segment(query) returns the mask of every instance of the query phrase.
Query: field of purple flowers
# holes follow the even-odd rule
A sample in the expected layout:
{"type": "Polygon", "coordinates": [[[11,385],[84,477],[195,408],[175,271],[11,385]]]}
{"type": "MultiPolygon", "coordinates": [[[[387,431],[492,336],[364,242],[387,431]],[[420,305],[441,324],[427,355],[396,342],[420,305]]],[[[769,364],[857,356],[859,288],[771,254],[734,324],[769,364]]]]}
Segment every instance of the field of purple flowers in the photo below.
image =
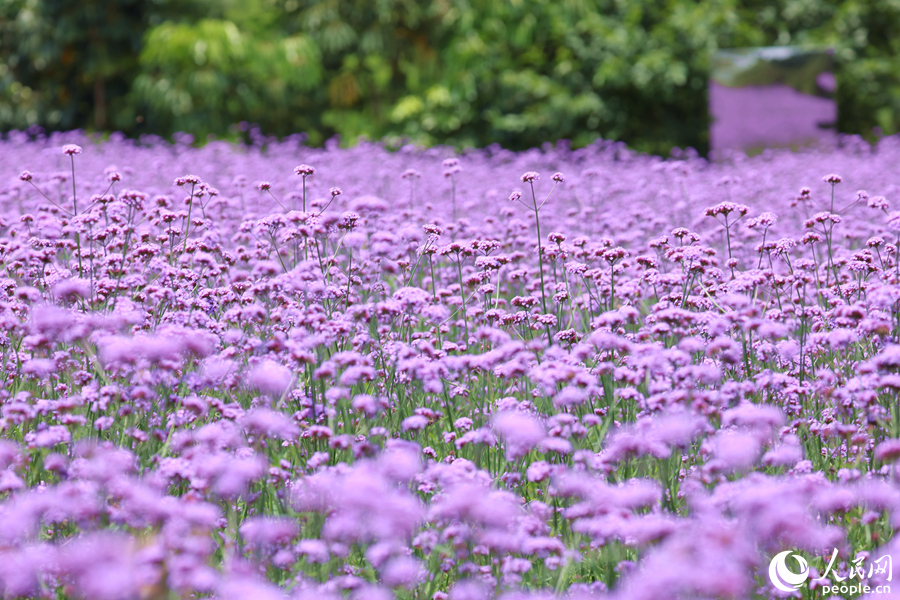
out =
{"type": "Polygon", "coordinates": [[[0,585],[4,598],[164,599],[214,597],[225,600],[295,598],[479,600],[552,597],[621,599],[831,597],[834,585],[889,586],[900,547],[900,483],[894,467],[900,455],[900,216],[900,138],[883,138],[875,149],[851,138],[835,149],[727,157],[715,164],[687,153],[664,161],[606,142],[578,150],[548,146],[519,154],[493,148],[455,155],[450,149],[307,148],[296,138],[249,147],[121,140],[96,143],[77,132],[33,140],[13,132],[0,141],[0,585]]]}

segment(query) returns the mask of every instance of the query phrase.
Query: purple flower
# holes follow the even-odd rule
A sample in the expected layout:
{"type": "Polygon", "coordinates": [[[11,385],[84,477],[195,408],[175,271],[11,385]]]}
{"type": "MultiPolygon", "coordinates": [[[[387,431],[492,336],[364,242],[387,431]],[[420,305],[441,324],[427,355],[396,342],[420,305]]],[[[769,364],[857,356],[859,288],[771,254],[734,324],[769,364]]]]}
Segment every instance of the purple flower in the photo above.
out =
{"type": "Polygon", "coordinates": [[[193,185],[197,185],[201,183],[201,179],[195,175],[186,175],[176,179],[173,185],[179,186],[183,186],[189,184],[193,185]]]}
{"type": "Polygon", "coordinates": [[[760,228],[764,229],[773,226],[777,221],[777,216],[771,212],[764,212],[759,215],[746,221],[746,226],[751,229],[760,228]]]}
{"type": "Polygon", "coordinates": [[[7,470],[0,473],[0,493],[2,493],[24,489],[26,487],[24,481],[13,471],[7,470]]]}
{"type": "Polygon", "coordinates": [[[284,595],[280,589],[272,584],[260,578],[239,573],[230,574],[219,584],[217,597],[221,600],[245,600],[251,598],[255,600],[284,600],[284,595]]]}
{"type": "Polygon", "coordinates": [[[364,541],[400,541],[410,536],[422,519],[423,510],[417,499],[407,492],[397,488],[394,481],[387,478],[368,461],[360,461],[355,467],[342,473],[331,470],[324,470],[308,477],[292,491],[295,508],[301,511],[315,511],[329,513],[322,531],[323,538],[332,542],[353,543],[364,541]]]}
{"type": "Polygon", "coordinates": [[[888,439],[878,444],[875,448],[875,458],[882,462],[895,462],[900,456],[900,439],[888,439]]]}
{"type": "Polygon", "coordinates": [[[769,430],[779,427],[784,424],[784,416],[781,410],[773,406],[756,404],[749,402],[745,402],[737,407],[724,411],[722,415],[722,426],[739,425],[758,430],[769,430]]]}
{"type": "Polygon", "coordinates": [[[150,564],[141,564],[141,556],[137,553],[134,542],[122,533],[102,532],[93,534],[73,540],[62,548],[59,563],[62,569],[74,582],[75,586],[83,597],[101,600],[125,600],[139,596],[141,588],[154,583],[159,576],[158,569],[150,564]]]}
{"type": "Polygon", "coordinates": [[[401,431],[405,432],[410,431],[420,431],[424,429],[428,426],[430,420],[426,417],[421,415],[413,415],[404,419],[401,424],[401,431]]]}
{"type": "Polygon", "coordinates": [[[878,210],[888,211],[890,207],[888,200],[883,196],[874,196],[868,199],[867,205],[871,208],[878,210]]]}
{"type": "Polygon", "coordinates": [[[402,556],[391,559],[381,570],[381,577],[384,584],[390,587],[404,587],[408,589],[412,589],[422,580],[425,575],[425,571],[421,562],[412,557],[405,556],[402,556]]]}
{"type": "Polygon", "coordinates": [[[544,438],[546,434],[543,425],[536,419],[526,414],[515,411],[506,411],[500,413],[493,418],[493,429],[505,443],[506,455],[507,460],[513,461],[522,457],[539,444],[544,438]]]}
{"type": "Polygon", "coordinates": [[[761,444],[758,436],[753,433],[730,430],[723,430],[708,440],[708,445],[711,449],[714,459],[707,463],[706,468],[713,472],[731,472],[745,470],[754,464],[759,457],[761,449],[761,444]]]}
{"type": "Polygon", "coordinates": [[[29,448],[43,448],[52,447],[61,444],[68,444],[71,440],[71,435],[66,427],[62,425],[52,425],[43,430],[35,432],[30,432],[25,435],[25,441],[29,448]]]}
{"type": "Polygon", "coordinates": [[[764,466],[792,466],[803,460],[804,452],[798,436],[790,435],[785,437],[783,442],[764,454],[761,461],[764,466]]]}
{"type": "Polygon", "coordinates": [[[377,463],[379,471],[388,479],[403,482],[409,482],[418,474],[421,468],[420,448],[417,443],[396,439],[390,439],[385,442],[385,448],[377,463]]]}
{"type": "Polygon", "coordinates": [[[60,281],[53,286],[53,296],[61,300],[74,300],[78,298],[89,298],[91,293],[89,283],[79,280],[70,279],[60,281]]]}
{"type": "Polygon", "coordinates": [[[255,548],[268,549],[288,544],[299,534],[299,526],[295,520],[289,518],[261,517],[257,516],[246,519],[240,526],[240,533],[245,542],[255,548]]]}
{"type": "Polygon", "coordinates": [[[449,594],[449,600],[487,600],[491,597],[491,593],[487,585],[477,581],[469,580],[462,580],[455,583],[451,586],[449,594]]]}
{"type": "Polygon", "coordinates": [[[320,564],[328,562],[330,556],[327,545],[323,541],[316,539],[304,539],[299,542],[295,549],[298,555],[304,558],[308,563],[315,564],[320,564]]]}
{"type": "Polygon", "coordinates": [[[705,216],[717,217],[720,215],[727,217],[730,213],[735,212],[742,216],[746,214],[750,209],[745,205],[725,201],[705,210],[705,216]]]}
{"type": "Polygon", "coordinates": [[[23,363],[22,373],[35,376],[39,380],[47,380],[51,374],[58,372],[58,368],[54,360],[47,359],[29,359],[23,363]]]}
{"type": "Polygon", "coordinates": [[[25,456],[19,446],[14,442],[4,440],[0,440],[0,470],[5,470],[14,465],[20,465],[24,459],[25,456]]]}
{"type": "Polygon", "coordinates": [[[383,199],[370,195],[356,197],[350,204],[350,208],[354,211],[362,213],[382,212],[387,210],[389,205],[383,199]]]}
{"type": "Polygon", "coordinates": [[[673,447],[685,448],[707,429],[708,425],[704,418],[685,412],[674,411],[667,414],[641,418],[634,425],[623,427],[610,436],[604,456],[605,460],[614,462],[626,457],[648,455],[658,458],[669,458],[673,447]]]}
{"type": "Polygon", "coordinates": [[[79,146],[74,144],[67,144],[62,147],[62,152],[64,155],[73,156],[81,153],[83,149],[79,146]]]}
{"type": "Polygon", "coordinates": [[[289,392],[294,383],[294,376],[289,369],[269,359],[265,359],[252,368],[248,376],[248,382],[250,386],[276,399],[280,398],[289,392]]]}
{"type": "Polygon", "coordinates": [[[246,492],[250,484],[262,477],[265,472],[266,465],[262,458],[258,456],[235,457],[222,453],[199,456],[194,466],[197,476],[207,482],[211,482],[212,491],[223,498],[230,499],[235,499],[246,492]]]}
{"type": "Polygon", "coordinates": [[[379,412],[379,404],[376,398],[370,395],[362,394],[354,397],[351,404],[353,409],[364,414],[369,417],[373,417],[379,412]]]}
{"type": "Polygon", "coordinates": [[[250,433],[262,438],[271,437],[291,441],[297,441],[300,432],[298,427],[284,414],[265,408],[254,408],[247,412],[242,419],[242,426],[250,433]]]}
{"type": "Polygon", "coordinates": [[[529,482],[540,482],[548,478],[552,471],[551,465],[545,461],[536,461],[529,465],[526,471],[526,477],[529,482]]]}

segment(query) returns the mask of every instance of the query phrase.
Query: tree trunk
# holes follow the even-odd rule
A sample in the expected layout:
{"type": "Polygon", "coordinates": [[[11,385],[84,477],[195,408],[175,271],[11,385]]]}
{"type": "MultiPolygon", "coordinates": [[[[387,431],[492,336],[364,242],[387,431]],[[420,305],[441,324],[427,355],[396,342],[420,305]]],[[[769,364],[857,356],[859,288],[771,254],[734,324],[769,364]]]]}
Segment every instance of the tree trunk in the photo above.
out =
{"type": "Polygon", "coordinates": [[[106,111],[105,82],[103,76],[97,75],[94,81],[94,125],[98,130],[102,130],[106,128],[106,111]]]}

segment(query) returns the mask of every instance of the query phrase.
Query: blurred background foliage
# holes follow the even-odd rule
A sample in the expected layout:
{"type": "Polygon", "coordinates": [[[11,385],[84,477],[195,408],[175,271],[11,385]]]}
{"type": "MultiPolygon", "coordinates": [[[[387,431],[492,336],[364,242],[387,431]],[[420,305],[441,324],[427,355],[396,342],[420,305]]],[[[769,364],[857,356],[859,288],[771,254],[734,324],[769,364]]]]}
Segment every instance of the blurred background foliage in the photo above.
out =
{"type": "Polygon", "coordinates": [[[403,137],[419,143],[482,146],[497,142],[508,148],[521,149],[564,138],[583,146],[598,137],[621,140],[642,151],[666,154],[672,147],[693,147],[705,153],[708,143],[707,85],[712,56],[718,48],[793,45],[835,48],[840,131],[872,136],[874,127],[889,135],[900,128],[900,0],[300,0],[3,0],[0,4],[0,130],[21,129],[37,124],[47,129],[119,130],[129,135],[188,132],[200,139],[246,137],[238,122],[256,123],[263,133],[281,136],[305,131],[314,145],[338,133],[346,143],[359,138],[403,137]]]}

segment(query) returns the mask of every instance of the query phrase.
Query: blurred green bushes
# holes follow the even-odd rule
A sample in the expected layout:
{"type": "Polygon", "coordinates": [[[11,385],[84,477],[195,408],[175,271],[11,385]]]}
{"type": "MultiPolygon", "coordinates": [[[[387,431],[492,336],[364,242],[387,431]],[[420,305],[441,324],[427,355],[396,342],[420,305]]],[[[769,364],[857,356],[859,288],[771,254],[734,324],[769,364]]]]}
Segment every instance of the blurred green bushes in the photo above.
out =
{"type": "Polygon", "coordinates": [[[900,41],[900,0],[429,0],[8,0],[0,5],[0,129],[24,128],[35,123],[51,129],[121,130],[127,134],[189,132],[197,136],[236,137],[236,121],[258,123],[265,134],[285,135],[305,130],[314,145],[338,133],[347,141],[360,137],[405,136],[417,142],[483,146],[494,142],[521,149],[564,138],[582,146],[597,137],[621,140],[640,150],[663,153],[675,146],[706,150],[708,137],[707,83],[712,55],[718,48],[790,44],[833,47],[838,65],[840,131],[870,135],[876,126],[888,135],[900,129],[900,41]]]}

